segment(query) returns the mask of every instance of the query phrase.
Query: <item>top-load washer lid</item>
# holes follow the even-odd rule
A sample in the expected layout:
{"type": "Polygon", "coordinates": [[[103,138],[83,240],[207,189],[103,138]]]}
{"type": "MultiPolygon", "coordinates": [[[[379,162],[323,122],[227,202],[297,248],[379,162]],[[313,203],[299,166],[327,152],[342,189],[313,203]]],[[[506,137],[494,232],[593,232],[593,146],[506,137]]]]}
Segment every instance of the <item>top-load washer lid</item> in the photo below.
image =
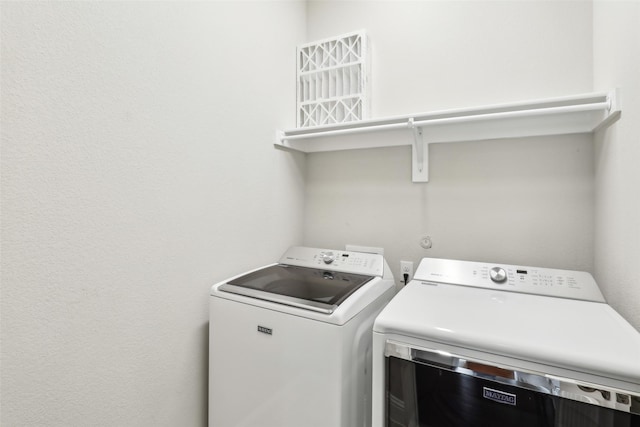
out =
{"type": "Polygon", "coordinates": [[[277,264],[257,270],[229,281],[219,287],[220,291],[228,292],[323,313],[330,314],[354,292],[375,277],[364,275],[281,264],[277,264]]]}

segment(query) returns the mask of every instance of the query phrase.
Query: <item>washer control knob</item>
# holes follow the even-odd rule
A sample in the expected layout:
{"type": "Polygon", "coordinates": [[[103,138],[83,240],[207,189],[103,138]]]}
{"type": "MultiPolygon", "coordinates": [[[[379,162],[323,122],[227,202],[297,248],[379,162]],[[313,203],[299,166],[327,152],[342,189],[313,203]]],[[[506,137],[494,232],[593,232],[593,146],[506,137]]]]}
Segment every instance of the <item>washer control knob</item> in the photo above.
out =
{"type": "Polygon", "coordinates": [[[505,270],[503,268],[499,267],[493,267],[490,271],[490,277],[493,282],[498,283],[500,284],[505,282],[507,278],[507,274],[505,270]]]}
{"type": "Polygon", "coordinates": [[[325,264],[331,264],[335,259],[335,254],[334,256],[333,252],[326,252],[321,254],[322,260],[323,260],[325,264]]]}

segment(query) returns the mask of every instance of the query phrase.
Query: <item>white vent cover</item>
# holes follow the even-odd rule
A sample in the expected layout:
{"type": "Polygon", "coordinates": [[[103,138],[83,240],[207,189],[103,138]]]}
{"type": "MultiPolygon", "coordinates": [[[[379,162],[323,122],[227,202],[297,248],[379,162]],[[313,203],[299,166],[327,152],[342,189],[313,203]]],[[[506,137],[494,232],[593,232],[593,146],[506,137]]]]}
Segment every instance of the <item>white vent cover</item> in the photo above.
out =
{"type": "Polygon", "coordinates": [[[360,31],[297,46],[297,127],[310,127],[361,120],[369,117],[368,74],[368,49],[365,31],[360,31]]]}

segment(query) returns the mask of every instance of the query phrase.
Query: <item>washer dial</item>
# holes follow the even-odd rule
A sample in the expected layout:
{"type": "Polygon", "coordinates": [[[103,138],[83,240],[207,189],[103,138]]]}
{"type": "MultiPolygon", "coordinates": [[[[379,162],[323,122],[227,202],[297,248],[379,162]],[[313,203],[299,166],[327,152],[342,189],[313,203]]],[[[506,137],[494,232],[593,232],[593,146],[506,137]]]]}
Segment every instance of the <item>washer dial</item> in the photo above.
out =
{"type": "Polygon", "coordinates": [[[503,268],[499,267],[493,267],[490,271],[490,277],[492,281],[496,283],[501,284],[505,282],[507,278],[507,274],[505,270],[503,268]]]}
{"type": "Polygon", "coordinates": [[[335,262],[335,256],[333,252],[326,252],[321,254],[322,260],[323,260],[325,264],[329,264],[333,263],[334,260],[335,262]]]}

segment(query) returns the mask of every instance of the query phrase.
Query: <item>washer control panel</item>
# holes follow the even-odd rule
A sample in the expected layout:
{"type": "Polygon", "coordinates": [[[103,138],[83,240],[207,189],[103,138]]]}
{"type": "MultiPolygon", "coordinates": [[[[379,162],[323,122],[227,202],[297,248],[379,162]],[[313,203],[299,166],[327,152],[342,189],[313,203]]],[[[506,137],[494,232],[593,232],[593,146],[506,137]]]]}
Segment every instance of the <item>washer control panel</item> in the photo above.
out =
{"type": "Polygon", "coordinates": [[[382,255],[368,253],[301,247],[292,247],[283,255],[279,262],[284,264],[342,272],[375,276],[383,276],[384,260],[382,255]]]}
{"type": "Polygon", "coordinates": [[[587,272],[512,265],[474,262],[429,258],[424,258],[415,273],[414,280],[426,282],[476,287],[581,300],[600,302],[606,302],[598,286],[592,276],[587,272]]]}

